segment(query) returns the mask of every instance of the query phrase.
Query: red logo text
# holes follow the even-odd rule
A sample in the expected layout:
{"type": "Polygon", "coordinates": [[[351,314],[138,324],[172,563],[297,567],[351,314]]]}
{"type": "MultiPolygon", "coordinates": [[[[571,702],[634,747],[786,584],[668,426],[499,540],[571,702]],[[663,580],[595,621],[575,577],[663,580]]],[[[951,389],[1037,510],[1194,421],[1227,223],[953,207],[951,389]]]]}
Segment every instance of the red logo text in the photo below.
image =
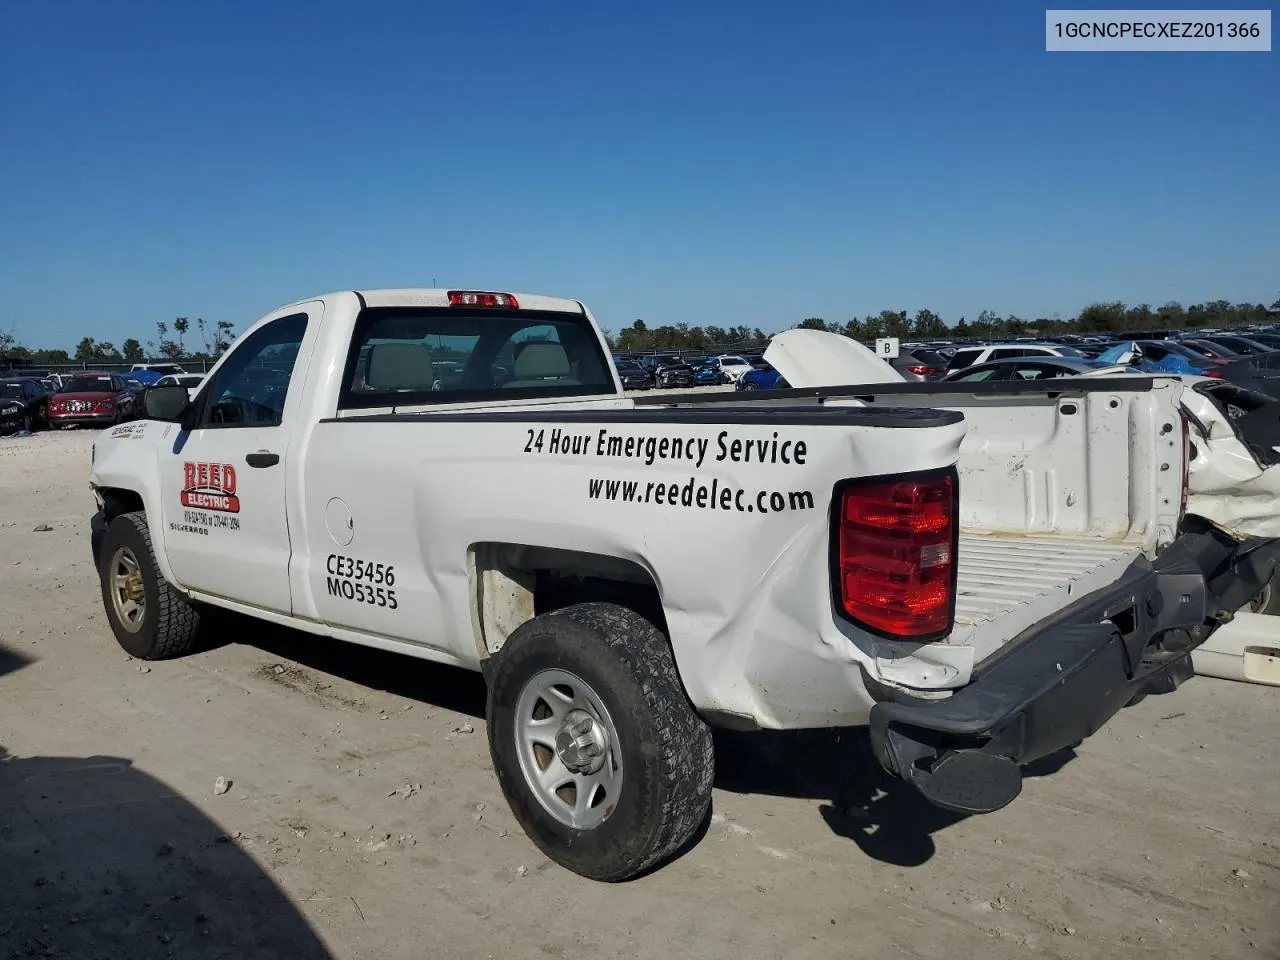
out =
{"type": "Polygon", "coordinates": [[[239,513],[240,503],[236,495],[237,477],[235,468],[229,464],[185,462],[183,488],[181,494],[181,504],[186,507],[234,513],[239,513]]]}

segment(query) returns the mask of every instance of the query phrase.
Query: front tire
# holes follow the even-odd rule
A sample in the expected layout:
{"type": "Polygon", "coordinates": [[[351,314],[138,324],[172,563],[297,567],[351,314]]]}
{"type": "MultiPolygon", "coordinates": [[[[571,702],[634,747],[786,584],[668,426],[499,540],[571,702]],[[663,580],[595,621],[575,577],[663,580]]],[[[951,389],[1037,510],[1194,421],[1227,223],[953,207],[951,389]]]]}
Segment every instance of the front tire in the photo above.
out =
{"type": "Polygon", "coordinates": [[[632,878],[676,853],[695,833],[708,814],[715,757],[709,728],[695,713],[681,685],[668,641],[656,627],[638,614],[610,603],[587,603],[541,615],[520,626],[506,641],[489,676],[488,735],[495,770],[511,811],[537,846],[556,863],[589,879],[614,882],[632,878]]]}
{"type": "Polygon", "coordinates": [[[183,656],[194,647],[199,629],[199,613],[163,576],[156,561],[145,514],[138,510],[116,516],[107,526],[99,558],[100,585],[107,618],[120,646],[133,656],[147,661],[183,656]]]}

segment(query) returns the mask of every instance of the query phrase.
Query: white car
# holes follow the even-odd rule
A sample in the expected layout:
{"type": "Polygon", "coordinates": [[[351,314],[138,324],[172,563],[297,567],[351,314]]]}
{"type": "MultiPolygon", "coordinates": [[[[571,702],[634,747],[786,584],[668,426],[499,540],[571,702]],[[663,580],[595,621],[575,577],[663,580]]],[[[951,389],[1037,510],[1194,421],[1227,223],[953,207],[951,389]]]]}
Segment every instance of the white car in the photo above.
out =
{"type": "Polygon", "coordinates": [[[194,649],[203,610],[217,606],[319,635],[483,672],[486,680],[488,741],[499,784],[518,823],[552,860],[586,877],[616,882],[666,861],[693,837],[708,814],[714,770],[712,727],[788,729],[865,725],[878,762],[933,803],[965,814],[997,811],[1021,792],[1022,766],[1089,736],[1130,701],[1173,690],[1192,674],[1190,653],[1224,618],[1219,590],[1270,577],[1280,545],[1189,522],[1185,514],[1186,443],[1177,380],[1084,378],[949,393],[942,410],[907,384],[864,384],[840,396],[801,390],[781,403],[710,394],[633,400],[622,392],[603,333],[580,301],[502,292],[417,289],[337,292],[279,308],[249,327],[220,359],[193,403],[180,385],[143,393],[144,419],[106,431],[95,445],[89,478],[98,504],[92,541],[108,621],[121,647],[142,660],[177,656],[194,649]]]}
{"type": "Polygon", "coordinates": [[[727,382],[734,383],[743,375],[751,370],[753,366],[739,355],[721,355],[713,358],[713,362],[717,364],[726,377],[727,382]]]}
{"type": "Polygon", "coordinates": [[[949,373],[971,366],[995,360],[1029,357],[1048,356],[1078,359],[1086,359],[1085,355],[1078,350],[1068,345],[1049,343],[1011,343],[991,345],[967,346],[957,348],[949,361],[947,369],[949,373]]]}
{"type": "Polygon", "coordinates": [[[203,374],[171,374],[163,377],[156,381],[155,386],[181,386],[186,389],[190,398],[194,398],[205,378],[203,374]]]}

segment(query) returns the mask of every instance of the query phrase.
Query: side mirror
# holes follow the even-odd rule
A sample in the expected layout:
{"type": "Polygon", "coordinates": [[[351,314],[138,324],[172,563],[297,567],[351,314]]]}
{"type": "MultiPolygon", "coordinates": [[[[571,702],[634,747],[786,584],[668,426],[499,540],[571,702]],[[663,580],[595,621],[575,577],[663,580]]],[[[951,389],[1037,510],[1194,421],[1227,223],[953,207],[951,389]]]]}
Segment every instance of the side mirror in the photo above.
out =
{"type": "Polygon", "coordinates": [[[141,396],[142,417],[146,419],[169,422],[180,422],[189,407],[189,398],[186,388],[181,386],[153,386],[145,389],[141,396]]]}

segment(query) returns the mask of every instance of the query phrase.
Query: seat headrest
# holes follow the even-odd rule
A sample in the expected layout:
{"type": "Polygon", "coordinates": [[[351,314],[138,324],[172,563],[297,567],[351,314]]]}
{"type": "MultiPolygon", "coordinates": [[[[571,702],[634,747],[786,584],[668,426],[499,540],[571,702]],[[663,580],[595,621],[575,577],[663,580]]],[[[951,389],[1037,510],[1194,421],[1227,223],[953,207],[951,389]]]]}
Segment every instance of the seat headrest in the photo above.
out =
{"type": "Polygon", "coordinates": [[[434,380],[431,353],[427,347],[420,343],[385,343],[374,345],[370,351],[367,363],[366,386],[374,390],[431,390],[434,380]]]}
{"type": "Polygon", "coordinates": [[[514,375],[517,380],[568,378],[571,373],[571,366],[566,352],[561,344],[551,343],[531,343],[523,346],[514,359],[514,375]]]}

